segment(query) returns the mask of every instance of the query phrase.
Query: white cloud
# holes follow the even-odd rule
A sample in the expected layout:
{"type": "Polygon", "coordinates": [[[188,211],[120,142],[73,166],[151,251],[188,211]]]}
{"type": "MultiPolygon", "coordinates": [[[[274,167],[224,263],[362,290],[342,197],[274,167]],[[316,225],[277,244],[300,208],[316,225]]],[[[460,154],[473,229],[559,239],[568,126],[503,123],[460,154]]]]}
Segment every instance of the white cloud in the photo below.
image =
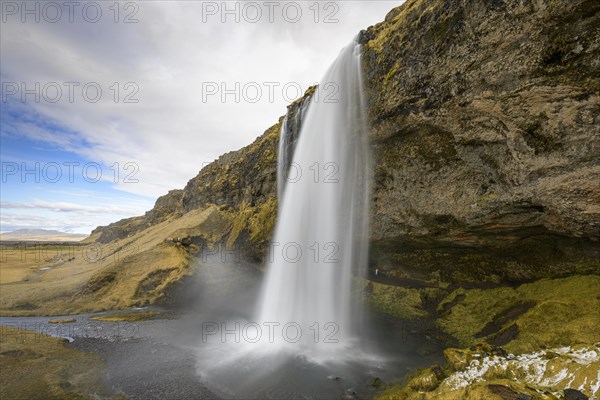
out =
{"type": "MultiPolygon", "coordinates": [[[[301,2],[303,16],[299,23],[287,23],[275,8],[275,23],[269,23],[265,14],[259,23],[233,23],[233,16],[228,16],[228,23],[221,23],[219,16],[207,16],[207,23],[201,23],[203,2],[139,2],[136,24],[113,23],[113,12],[104,6],[104,16],[98,24],[85,23],[76,11],[74,23],[65,22],[66,16],[58,23],[21,23],[19,19],[10,17],[2,27],[2,81],[26,82],[30,88],[34,82],[49,83],[78,82],[73,103],[67,102],[67,87],[63,87],[63,100],[53,104],[46,102],[34,103],[30,95],[28,103],[44,117],[71,130],[71,135],[58,134],[24,123],[17,127],[19,134],[53,143],[93,160],[107,163],[134,161],[140,166],[140,184],[133,187],[120,185],[120,189],[153,196],[161,195],[169,189],[182,186],[197,173],[202,163],[212,161],[222,153],[242,147],[259,135],[284,113],[286,102],[279,90],[274,103],[261,101],[255,105],[243,101],[237,105],[230,96],[224,105],[215,97],[208,103],[202,103],[202,82],[246,83],[251,82],[299,82],[303,88],[318,80],[343,46],[362,28],[380,20],[397,2],[337,2],[338,9],[334,16],[340,22],[331,24],[314,23],[313,2],[301,2]],[[114,103],[111,88],[115,81],[119,83],[121,100],[127,92],[123,87],[126,82],[135,82],[139,88],[137,104],[114,103]],[[87,82],[97,82],[104,92],[99,103],[86,103],[80,89],[87,82]]],[[[336,9],[320,7],[319,19],[323,19],[336,9]]]]}
{"type": "Polygon", "coordinates": [[[97,206],[83,205],[74,203],[62,202],[50,202],[42,200],[35,200],[31,202],[20,202],[4,201],[0,203],[0,208],[7,209],[45,209],[57,212],[72,212],[84,214],[99,214],[97,213],[113,214],[130,216],[132,211],[132,210],[125,209],[121,206],[97,206]]]}
{"type": "MultiPolygon", "coordinates": [[[[106,225],[120,219],[142,214],[144,210],[148,208],[148,203],[125,202],[112,198],[112,205],[87,204],[85,205],[68,202],[46,201],[38,199],[30,202],[22,202],[4,201],[0,202],[1,211],[0,216],[0,231],[5,232],[23,228],[32,228],[55,229],[66,232],[89,234],[92,230],[98,226],[106,225]]],[[[101,200],[97,196],[94,200],[101,200]]]]}
{"type": "MultiPolygon", "coordinates": [[[[276,13],[272,24],[263,16],[259,23],[233,22],[230,15],[227,23],[221,23],[219,16],[209,16],[207,23],[202,23],[202,9],[204,1],[151,1],[135,3],[140,6],[135,24],[113,23],[113,12],[108,8],[114,2],[102,2],[103,18],[95,24],[85,22],[76,11],[73,24],[64,19],[56,23],[21,22],[20,16],[5,16],[7,21],[0,24],[0,64],[2,82],[26,83],[28,88],[55,82],[62,90],[62,99],[54,104],[43,100],[35,102],[30,94],[23,106],[16,95],[2,107],[10,107],[19,118],[0,126],[2,143],[24,136],[75,153],[84,159],[109,165],[133,162],[139,167],[138,184],[113,183],[121,191],[155,198],[174,188],[182,188],[188,180],[196,175],[201,167],[226,152],[238,149],[250,143],[284,114],[289,100],[283,97],[280,86],[295,81],[304,89],[319,80],[338,53],[360,30],[383,19],[388,11],[403,1],[352,1],[319,3],[319,23],[314,22],[314,2],[301,2],[303,16],[299,23],[289,23],[276,13]],[[256,81],[263,89],[263,98],[255,104],[243,100],[237,104],[230,95],[224,103],[216,95],[203,102],[202,87],[205,82],[225,83],[230,89],[237,81],[242,85],[256,81]],[[102,89],[101,99],[95,103],[84,101],[82,87],[89,82],[97,83],[102,89]],[[273,102],[268,101],[265,82],[279,82],[273,102]],[[124,87],[127,82],[137,84],[136,103],[123,103],[124,98],[136,86],[124,87]],[[333,16],[339,23],[323,23],[323,18],[335,11],[335,5],[339,8],[333,16]],[[69,102],[69,92],[65,82],[75,82],[73,102],[69,102]],[[119,102],[113,100],[115,81],[119,89],[119,102]]],[[[85,229],[130,215],[140,214],[150,202],[114,201],[105,198],[102,204],[116,204],[112,207],[70,203],[79,201],[71,197],[65,202],[41,200],[16,202],[2,195],[2,207],[15,209],[11,215],[2,214],[3,231],[20,221],[21,225],[66,228],[85,225],[85,229]]],[[[54,86],[46,87],[51,98],[54,86]]],[[[121,21],[128,10],[121,9],[121,21]]]]}

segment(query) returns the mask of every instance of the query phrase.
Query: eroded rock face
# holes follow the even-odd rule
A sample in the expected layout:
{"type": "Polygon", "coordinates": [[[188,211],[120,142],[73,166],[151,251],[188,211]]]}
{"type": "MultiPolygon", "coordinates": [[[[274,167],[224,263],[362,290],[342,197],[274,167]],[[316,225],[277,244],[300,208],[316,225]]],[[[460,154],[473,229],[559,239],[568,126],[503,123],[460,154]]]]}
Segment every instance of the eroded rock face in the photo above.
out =
{"type": "MultiPolygon", "coordinates": [[[[173,190],[157,199],[154,207],[143,216],[124,219],[104,227],[98,227],[92,232],[92,236],[98,243],[106,243],[126,238],[136,233],[174,217],[179,217],[192,210],[203,209],[216,204],[221,212],[237,214],[229,236],[220,244],[229,251],[239,249],[243,256],[251,261],[260,261],[263,257],[274,227],[277,210],[276,188],[277,158],[282,119],[268,129],[250,145],[223,155],[202,169],[197,176],[191,179],[183,190],[173,190]]],[[[311,86],[302,98],[288,106],[289,124],[289,146],[292,150],[299,133],[301,119],[299,115],[315,88],[311,86]]]]}
{"type": "Polygon", "coordinates": [[[417,260],[426,248],[430,252],[427,258],[443,259],[448,266],[438,265],[443,275],[460,280],[462,274],[482,276],[498,273],[504,278],[511,259],[520,276],[508,277],[526,279],[544,275],[544,264],[561,263],[561,271],[579,268],[567,260],[598,270],[578,257],[592,247],[590,261],[598,255],[597,241],[600,236],[600,3],[591,1],[493,1],[429,0],[409,1],[389,13],[385,21],[362,32],[366,85],[370,99],[371,133],[376,160],[372,232],[375,242],[374,263],[404,263],[407,270],[425,267],[417,260]],[[499,253],[488,259],[485,254],[499,253]]]}
{"type": "MultiPolygon", "coordinates": [[[[388,275],[426,280],[440,279],[460,283],[520,281],[579,272],[599,272],[600,245],[600,7],[596,0],[409,0],[386,15],[385,21],[362,32],[365,85],[370,102],[371,136],[375,161],[373,201],[371,266],[388,275]]],[[[145,216],[124,220],[95,231],[103,242],[114,240],[191,210],[215,204],[238,215],[226,244],[255,249],[249,258],[258,260],[271,236],[276,215],[276,166],[281,119],[248,147],[224,155],[200,171],[182,190],[169,192],[145,216]]],[[[289,113],[296,115],[304,99],[289,106],[289,113]]],[[[299,124],[291,124],[290,137],[297,137],[299,124]]]]}

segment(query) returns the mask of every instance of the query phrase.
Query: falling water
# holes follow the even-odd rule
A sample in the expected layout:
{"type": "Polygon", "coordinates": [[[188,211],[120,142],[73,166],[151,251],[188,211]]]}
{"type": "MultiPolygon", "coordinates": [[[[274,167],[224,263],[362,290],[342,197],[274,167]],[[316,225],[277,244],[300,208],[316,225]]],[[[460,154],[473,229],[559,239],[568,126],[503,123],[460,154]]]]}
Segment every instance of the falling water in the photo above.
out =
{"type": "Polygon", "coordinates": [[[279,156],[278,190],[280,205],[265,284],[262,292],[258,320],[288,328],[281,345],[292,346],[301,353],[327,359],[340,352],[339,346],[348,346],[356,335],[355,319],[350,296],[353,275],[365,269],[367,261],[368,209],[370,160],[367,138],[360,58],[361,46],[353,43],[342,51],[325,75],[302,117],[300,133],[294,146],[290,143],[287,126],[290,116],[286,117],[282,133],[279,156]],[[293,149],[293,158],[288,159],[290,145],[293,149]]]}
{"type": "Polygon", "coordinates": [[[284,190],[290,167],[290,159],[293,154],[294,146],[297,140],[298,132],[307,109],[310,104],[312,97],[308,97],[303,99],[297,110],[290,116],[288,113],[284,118],[281,128],[280,135],[278,155],[277,186],[278,197],[281,201],[283,198],[283,188],[284,190]]]}

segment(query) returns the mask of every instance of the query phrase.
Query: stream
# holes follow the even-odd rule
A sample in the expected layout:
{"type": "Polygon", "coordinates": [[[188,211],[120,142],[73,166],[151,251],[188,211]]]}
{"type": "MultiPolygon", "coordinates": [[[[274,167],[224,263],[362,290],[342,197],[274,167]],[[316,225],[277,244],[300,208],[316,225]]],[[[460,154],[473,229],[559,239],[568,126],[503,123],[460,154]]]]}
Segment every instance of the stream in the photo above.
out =
{"type": "MultiPolygon", "coordinates": [[[[313,360],[294,353],[244,352],[244,338],[250,334],[237,329],[240,343],[236,343],[236,322],[242,327],[247,326],[254,309],[262,274],[255,266],[214,263],[198,264],[196,274],[179,290],[181,297],[170,305],[86,314],[45,317],[0,317],[0,325],[16,327],[67,339],[67,347],[100,354],[106,362],[106,372],[102,380],[113,392],[134,399],[264,398],[277,399],[366,399],[376,394],[382,383],[390,383],[416,369],[442,362],[442,345],[433,340],[426,322],[390,320],[366,313],[362,316],[366,330],[361,342],[339,354],[339,362],[313,360]],[[152,311],[160,314],[154,319],[136,322],[117,322],[95,321],[91,317],[152,311]],[[74,318],[74,323],[54,324],[48,320],[74,318]],[[220,332],[213,332],[222,328],[230,332],[223,337],[220,332]]],[[[14,340],[4,336],[1,340],[14,340]]]]}

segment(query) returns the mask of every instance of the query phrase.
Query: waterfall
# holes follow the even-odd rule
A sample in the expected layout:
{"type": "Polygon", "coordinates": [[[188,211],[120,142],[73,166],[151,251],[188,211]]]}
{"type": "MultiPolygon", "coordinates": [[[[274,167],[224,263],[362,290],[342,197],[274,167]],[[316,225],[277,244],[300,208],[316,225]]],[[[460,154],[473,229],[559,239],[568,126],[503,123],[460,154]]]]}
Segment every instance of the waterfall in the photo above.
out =
{"type": "Polygon", "coordinates": [[[353,274],[366,270],[368,244],[369,175],[371,170],[366,124],[366,108],[362,86],[360,45],[353,43],[343,50],[328,70],[301,117],[300,133],[294,144],[289,138],[289,114],[282,125],[279,153],[278,185],[279,207],[276,227],[267,265],[267,274],[259,303],[258,320],[264,323],[272,323],[287,331],[280,345],[293,346],[302,353],[326,358],[339,351],[339,346],[348,346],[356,335],[356,330],[350,295],[353,274]]]}
{"type": "Polygon", "coordinates": [[[280,136],[278,153],[277,176],[277,193],[279,201],[281,201],[283,197],[283,193],[285,184],[285,180],[287,179],[288,157],[288,115],[286,115],[283,120],[280,132],[280,136]]]}
{"type": "Polygon", "coordinates": [[[287,179],[287,175],[290,167],[290,161],[294,150],[297,137],[303,118],[312,98],[312,96],[302,100],[297,109],[297,111],[290,116],[289,113],[285,116],[281,127],[278,153],[277,186],[278,197],[281,202],[283,196],[283,191],[287,179]]]}

